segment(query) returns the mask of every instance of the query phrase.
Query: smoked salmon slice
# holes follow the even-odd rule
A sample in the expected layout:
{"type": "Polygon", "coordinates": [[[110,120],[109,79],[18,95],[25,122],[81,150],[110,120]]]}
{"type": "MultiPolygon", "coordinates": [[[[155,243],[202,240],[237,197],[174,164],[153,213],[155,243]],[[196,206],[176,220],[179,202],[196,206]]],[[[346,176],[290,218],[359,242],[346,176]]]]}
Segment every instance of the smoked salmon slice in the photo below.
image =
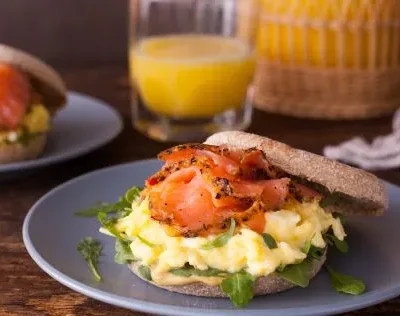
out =
{"type": "Polygon", "coordinates": [[[149,198],[151,214],[152,218],[172,228],[168,232],[175,236],[205,236],[222,232],[228,229],[230,219],[234,218],[238,226],[245,226],[261,234],[265,226],[265,212],[277,210],[283,206],[291,194],[318,197],[317,193],[305,186],[295,183],[279,169],[271,165],[260,150],[252,149],[242,151],[202,144],[189,144],[177,146],[160,153],[159,158],[166,162],[161,170],[147,180],[143,195],[149,198]]]}
{"type": "Polygon", "coordinates": [[[0,130],[12,130],[17,128],[22,120],[27,110],[31,96],[31,88],[28,80],[21,71],[7,64],[0,64],[0,130]]]}
{"type": "Polygon", "coordinates": [[[184,160],[185,159],[197,157],[197,158],[201,157],[208,158],[209,162],[213,164],[214,167],[218,167],[223,169],[227,172],[231,174],[237,174],[239,171],[239,161],[235,160],[236,157],[233,152],[224,147],[221,147],[203,144],[189,144],[187,145],[179,145],[177,146],[162,152],[158,155],[159,159],[171,163],[184,160]]]}

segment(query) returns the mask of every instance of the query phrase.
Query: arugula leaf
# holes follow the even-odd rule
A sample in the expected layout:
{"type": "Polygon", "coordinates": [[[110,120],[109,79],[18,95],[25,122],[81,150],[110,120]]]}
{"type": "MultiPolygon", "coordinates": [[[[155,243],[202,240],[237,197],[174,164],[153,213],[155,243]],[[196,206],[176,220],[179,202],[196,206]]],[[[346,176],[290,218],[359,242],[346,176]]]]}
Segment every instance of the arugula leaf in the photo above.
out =
{"type": "Polygon", "coordinates": [[[153,247],[157,246],[156,245],[150,242],[139,235],[135,236],[143,243],[152,248],[153,247]]]}
{"type": "Polygon", "coordinates": [[[314,233],[312,237],[307,243],[306,243],[303,249],[303,252],[307,254],[309,253],[311,248],[315,246],[312,246],[312,241],[315,235],[314,233]]]}
{"type": "Polygon", "coordinates": [[[296,285],[304,288],[308,286],[311,277],[312,269],[312,261],[307,258],[306,259],[301,262],[302,263],[287,265],[282,271],[278,271],[278,275],[296,285]]]}
{"type": "Polygon", "coordinates": [[[327,194],[323,199],[321,199],[319,203],[320,207],[325,208],[332,205],[344,204],[348,204],[351,203],[351,200],[349,200],[349,197],[342,193],[338,192],[334,192],[334,193],[327,194]]]}
{"type": "Polygon", "coordinates": [[[138,273],[145,279],[149,281],[152,281],[151,271],[149,267],[144,265],[140,265],[138,269],[138,273]]]}
{"type": "Polygon", "coordinates": [[[321,208],[324,208],[330,205],[333,205],[339,202],[339,197],[333,194],[328,194],[326,197],[320,200],[319,204],[321,208]]]}
{"type": "Polygon", "coordinates": [[[285,269],[286,265],[282,264],[281,264],[277,267],[276,271],[279,272],[281,272],[285,269]]]}
{"type": "Polygon", "coordinates": [[[97,282],[101,282],[102,278],[97,268],[99,256],[101,255],[102,247],[102,245],[98,241],[91,237],[86,237],[81,240],[78,244],[77,249],[85,259],[88,263],[91,270],[97,282]]]}
{"type": "Polygon", "coordinates": [[[297,264],[293,264],[285,266],[281,266],[276,270],[278,274],[283,278],[291,282],[296,285],[303,287],[307,287],[309,283],[311,277],[312,267],[313,260],[320,260],[324,253],[325,249],[316,247],[311,244],[310,240],[303,249],[303,252],[307,254],[307,258],[301,262],[297,264]]]}
{"type": "Polygon", "coordinates": [[[303,249],[303,252],[307,254],[308,254],[311,248],[311,240],[307,242],[303,249]]]}
{"type": "Polygon", "coordinates": [[[24,146],[27,146],[30,142],[32,140],[37,136],[40,134],[38,133],[30,133],[26,127],[22,126],[21,127],[21,131],[15,132],[17,133],[16,138],[11,140],[7,138],[2,141],[0,141],[0,144],[12,145],[13,144],[20,144],[24,146]]]}
{"type": "Polygon", "coordinates": [[[227,278],[221,283],[220,287],[223,292],[228,295],[233,304],[237,307],[243,307],[247,305],[251,301],[253,297],[253,289],[255,282],[256,278],[252,275],[246,272],[242,271],[231,275],[227,278]]]}
{"type": "Polygon", "coordinates": [[[133,261],[137,261],[131,250],[130,245],[130,241],[120,240],[121,239],[116,239],[115,244],[115,254],[114,261],[119,264],[127,264],[133,261]]]}
{"type": "Polygon", "coordinates": [[[333,241],[337,249],[341,252],[345,254],[346,253],[349,251],[349,247],[347,241],[345,240],[340,240],[335,236],[332,237],[333,241]]]}
{"type": "Polygon", "coordinates": [[[345,254],[346,253],[349,251],[349,247],[347,242],[345,239],[341,241],[333,234],[327,233],[325,233],[324,236],[325,241],[330,245],[335,244],[336,248],[341,252],[345,254]]]}
{"type": "Polygon", "coordinates": [[[127,203],[129,203],[129,206],[139,197],[142,190],[141,188],[135,186],[131,188],[125,193],[124,198],[127,203]]]}
{"type": "Polygon", "coordinates": [[[344,222],[345,224],[346,219],[344,215],[341,213],[334,212],[333,214],[332,214],[335,219],[339,219],[343,225],[344,222]]]}
{"type": "Polygon", "coordinates": [[[17,138],[13,143],[23,144],[21,145],[25,146],[28,145],[30,141],[34,136],[33,134],[31,137],[25,127],[22,133],[19,134],[17,138]]]}
{"type": "Polygon", "coordinates": [[[224,271],[217,269],[213,268],[209,268],[206,270],[200,270],[195,268],[187,263],[184,267],[180,268],[175,268],[169,271],[172,274],[179,276],[185,277],[189,277],[193,275],[204,277],[208,277],[217,276],[219,277],[228,275],[228,273],[224,271]]]}
{"type": "Polygon", "coordinates": [[[124,196],[119,198],[118,202],[114,203],[97,203],[90,207],[91,208],[81,210],[74,213],[75,215],[83,217],[93,217],[97,216],[100,212],[109,213],[117,213],[118,217],[124,217],[128,215],[132,210],[132,203],[140,196],[141,188],[137,187],[132,187],[126,192],[124,196]]]}
{"type": "Polygon", "coordinates": [[[366,288],[365,284],[362,280],[354,278],[354,277],[336,272],[332,269],[330,267],[326,266],[327,269],[329,273],[332,287],[337,291],[340,292],[352,295],[359,295],[365,292],[366,288]]]}
{"type": "Polygon", "coordinates": [[[95,203],[92,207],[75,212],[74,214],[78,216],[85,217],[93,217],[98,215],[98,213],[102,212],[107,213],[114,212],[114,206],[113,204],[105,203],[95,203]]]}
{"type": "Polygon", "coordinates": [[[213,240],[202,245],[201,248],[205,250],[209,250],[214,248],[218,248],[223,246],[226,245],[229,240],[233,235],[235,230],[236,224],[235,220],[231,217],[230,223],[230,227],[228,231],[218,236],[213,240]]]}
{"type": "Polygon", "coordinates": [[[132,209],[130,208],[123,208],[125,209],[120,209],[116,214],[116,218],[123,218],[129,215],[132,211],[132,209]]]}
{"type": "Polygon", "coordinates": [[[267,233],[263,233],[262,236],[266,245],[267,245],[269,249],[273,249],[277,248],[277,244],[275,240],[271,235],[267,233]]]}
{"type": "Polygon", "coordinates": [[[323,255],[325,251],[325,249],[323,248],[316,247],[312,245],[311,244],[308,254],[308,258],[311,259],[319,260],[323,255]]]}
{"type": "Polygon", "coordinates": [[[98,220],[105,229],[106,229],[118,239],[122,239],[118,230],[115,228],[116,218],[108,218],[107,215],[108,217],[107,213],[101,212],[97,215],[98,220]]]}

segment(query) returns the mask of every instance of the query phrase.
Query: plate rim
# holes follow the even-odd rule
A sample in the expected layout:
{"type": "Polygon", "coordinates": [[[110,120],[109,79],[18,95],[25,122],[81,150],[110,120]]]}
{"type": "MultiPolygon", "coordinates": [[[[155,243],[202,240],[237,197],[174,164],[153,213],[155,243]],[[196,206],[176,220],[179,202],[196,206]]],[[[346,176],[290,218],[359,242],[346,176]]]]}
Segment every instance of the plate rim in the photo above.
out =
{"type": "MultiPolygon", "coordinates": [[[[99,98],[83,93],[78,92],[70,89],[67,93],[67,100],[74,97],[85,99],[95,103],[111,111],[116,119],[116,128],[114,132],[110,134],[102,140],[79,150],[74,151],[63,154],[64,155],[57,154],[46,157],[41,156],[35,159],[11,163],[0,164],[0,173],[16,172],[31,169],[49,166],[82,156],[99,148],[107,144],[116,138],[122,131],[124,127],[123,119],[120,113],[110,104],[99,98]]],[[[65,108],[68,106],[68,102],[65,108]]]]}
{"type": "MultiPolygon", "coordinates": [[[[75,183],[98,174],[110,172],[115,169],[124,168],[142,164],[152,163],[158,161],[157,159],[142,159],[106,167],[85,173],[62,183],[53,188],[46,193],[34,203],[27,213],[23,221],[22,232],[23,242],[28,253],[32,259],[39,267],[43,271],[58,282],[72,290],[91,298],[98,300],[111,305],[142,312],[162,314],[163,315],[188,315],[192,316],[209,315],[236,315],[244,313],[251,315],[255,314],[260,315],[274,315],[278,313],[283,316],[286,315],[327,315],[357,310],[378,304],[396,297],[400,295],[400,283],[384,290],[377,292],[369,293],[367,292],[361,296],[354,302],[350,302],[343,306],[340,302],[331,304],[320,305],[317,307],[293,307],[281,309],[234,309],[228,310],[211,308],[207,309],[192,307],[174,306],[151,302],[133,298],[121,296],[107,291],[97,289],[87,285],[63,273],[44,259],[36,249],[30,238],[29,230],[30,220],[37,210],[39,210],[41,203],[54,194],[75,183]]],[[[381,179],[388,186],[393,186],[400,190],[400,187],[381,179]]]]}

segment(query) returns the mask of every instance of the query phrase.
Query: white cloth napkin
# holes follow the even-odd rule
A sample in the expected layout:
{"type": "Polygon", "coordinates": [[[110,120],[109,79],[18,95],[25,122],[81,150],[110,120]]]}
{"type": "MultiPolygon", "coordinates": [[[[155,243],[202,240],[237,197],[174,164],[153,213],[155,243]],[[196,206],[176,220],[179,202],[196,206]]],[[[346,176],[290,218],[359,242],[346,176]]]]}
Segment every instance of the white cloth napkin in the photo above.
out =
{"type": "Polygon", "coordinates": [[[391,134],[377,137],[370,143],[360,137],[355,137],[336,146],[327,146],[322,150],[325,156],[332,159],[338,160],[358,166],[364,169],[373,170],[380,170],[400,167],[400,109],[395,114],[393,120],[393,130],[391,134]]]}

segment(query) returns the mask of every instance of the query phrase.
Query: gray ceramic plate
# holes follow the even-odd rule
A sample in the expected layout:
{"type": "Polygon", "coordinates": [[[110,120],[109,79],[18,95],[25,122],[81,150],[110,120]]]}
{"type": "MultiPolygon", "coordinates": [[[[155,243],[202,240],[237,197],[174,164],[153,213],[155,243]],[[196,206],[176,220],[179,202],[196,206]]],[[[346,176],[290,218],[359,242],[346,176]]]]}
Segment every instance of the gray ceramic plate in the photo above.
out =
{"type": "Polygon", "coordinates": [[[40,167],[67,160],[89,152],[105,144],[110,141],[118,135],[122,129],[123,124],[119,114],[110,106],[99,100],[85,95],[73,92],[69,92],[67,96],[68,100],[67,105],[57,113],[52,123],[53,126],[49,134],[48,142],[44,152],[39,158],[32,160],[22,162],[6,164],[0,164],[0,177],[4,173],[6,173],[40,167]]]}
{"type": "Polygon", "coordinates": [[[148,284],[131,274],[126,267],[113,263],[114,243],[113,239],[98,232],[98,224],[96,220],[73,216],[74,211],[87,207],[98,201],[114,201],[130,187],[134,185],[142,185],[144,180],[161,166],[157,160],[147,160],[113,167],[93,172],[70,181],[54,189],[38,201],[28,213],[23,226],[23,238],[27,249],[33,259],[44,271],[67,287],[104,302],[131,309],[160,314],[185,315],[311,315],[337,313],[362,308],[391,298],[400,294],[400,253],[398,244],[400,216],[400,188],[387,184],[391,202],[390,209],[386,215],[380,218],[354,218],[348,221],[348,230],[351,250],[347,255],[341,255],[332,251],[328,260],[330,264],[340,272],[352,274],[365,280],[369,290],[362,296],[349,296],[336,293],[331,289],[327,273],[323,270],[306,289],[297,288],[286,292],[257,298],[244,310],[236,310],[227,299],[211,299],[175,294],[148,284]],[[104,283],[95,283],[86,263],[76,250],[76,246],[79,240],[87,236],[92,236],[100,240],[104,246],[103,255],[100,261],[100,270],[104,278],[104,283]]]}

